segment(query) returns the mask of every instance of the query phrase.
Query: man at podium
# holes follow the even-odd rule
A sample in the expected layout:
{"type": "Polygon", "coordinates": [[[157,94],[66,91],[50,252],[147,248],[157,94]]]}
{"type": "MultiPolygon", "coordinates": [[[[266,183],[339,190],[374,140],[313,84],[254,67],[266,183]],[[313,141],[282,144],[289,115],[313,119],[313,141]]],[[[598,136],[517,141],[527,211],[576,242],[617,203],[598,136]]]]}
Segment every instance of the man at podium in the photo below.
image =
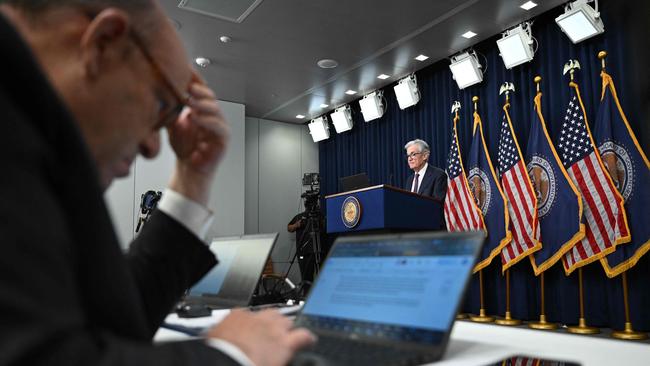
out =
{"type": "Polygon", "coordinates": [[[405,146],[407,160],[409,167],[413,172],[408,178],[406,184],[405,189],[409,191],[417,193],[421,195],[430,196],[444,202],[447,188],[447,177],[445,172],[438,168],[428,164],[428,160],[430,153],[429,145],[424,140],[416,139],[408,142],[405,146]]]}

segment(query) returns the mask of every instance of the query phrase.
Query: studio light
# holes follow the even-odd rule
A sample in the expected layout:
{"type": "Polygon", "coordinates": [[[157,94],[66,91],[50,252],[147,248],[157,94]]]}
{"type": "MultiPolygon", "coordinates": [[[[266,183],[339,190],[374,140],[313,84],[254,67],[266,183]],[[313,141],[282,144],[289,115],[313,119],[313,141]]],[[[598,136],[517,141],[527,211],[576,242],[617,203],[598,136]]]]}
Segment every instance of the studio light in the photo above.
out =
{"type": "Polygon", "coordinates": [[[394,86],[394,89],[398,103],[400,109],[402,110],[411,106],[417,104],[420,99],[420,93],[418,89],[415,75],[411,75],[399,81],[397,85],[394,86]]]}
{"type": "Polygon", "coordinates": [[[509,69],[532,60],[535,52],[533,48],[533,40],[530,22],[525,22],[513,29],[506,31],[503,35],[501,39],[497,40],[497,45],[506,68],[509,69]]]}
{"type": "Polygon", "coordinates": [[[329,132],[329,128],[326,115],[316,118],[311,121],[308,126],[309,126],[310,133],[314,142],[318,142],[329,138],[330,134],[329,132]]]}
{"type": "Polygon", "coordinates": [[[483,74],[481,70],[481,66],[475,52],[471,51],[472,52],[465,52],[452,57],[451,60],[450,69],[453,75],[454,80],[457,82],[459,89],[463,89],[469,86],[482,82],[483,78],[483,74]]]}
{"type": "Polygon", "coordinates": [[[330,115],[336,131],[337,133],[341,133],[350,130],[353,126],[353,124],[350,107],[347,105],[338,108],[330,115]]]}
{"type": "Polygon", "coordinates": [[[575,44],[604,32],[604,25],[602,20],[598,11],[598,0],[595,1],[596,6],[596,10],[587,4],[590,0],[578,0],[566,5],[564,14],[556,18],[555,20],[562,30],[572,41],[575,44]]]}
{"type": "Polygon", "coordinates": [[[366,95],[364,98],[362,98],[359,102],[364,119],[367,122],[380,118],[384,113],[385,110],[383,102],[383,92],[377,91],[366,95]]]}

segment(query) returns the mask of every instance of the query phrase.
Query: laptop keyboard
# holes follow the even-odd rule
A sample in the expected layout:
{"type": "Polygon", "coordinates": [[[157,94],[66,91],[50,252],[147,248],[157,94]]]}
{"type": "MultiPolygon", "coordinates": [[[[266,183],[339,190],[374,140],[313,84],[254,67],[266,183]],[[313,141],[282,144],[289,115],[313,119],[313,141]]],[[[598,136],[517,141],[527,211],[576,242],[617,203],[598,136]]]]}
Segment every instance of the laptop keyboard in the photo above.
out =
{"type": "Polygon", "coordinates": [[[400,348],[366,342],[358,340],[352,340],[344,338],[334,337],[318,334],[318,343],[307,352],[316,354],[328,360],[333,364],[340,365],[414,365],[422,363],[432,359],[432,355],[416,353],[412,350],[405,350],[400,348]]]}

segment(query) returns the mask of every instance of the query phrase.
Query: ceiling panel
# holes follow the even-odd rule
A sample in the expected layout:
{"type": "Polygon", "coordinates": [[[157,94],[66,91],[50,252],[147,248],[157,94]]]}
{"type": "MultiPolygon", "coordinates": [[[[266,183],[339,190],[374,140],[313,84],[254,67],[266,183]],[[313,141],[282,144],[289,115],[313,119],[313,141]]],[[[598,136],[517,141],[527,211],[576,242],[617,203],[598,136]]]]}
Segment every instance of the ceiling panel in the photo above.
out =
{"type": "Polygon", "coordinates": [[[213,64],[199,71],[221,99],[245,104],[247,116],[297,123],[306,122],[295,118],[297,114],[315,117],[337,106],[360,98],[363,94],[395,82],[398,78],[418,70],[564,2],[556,0],[545,1],[532,11],[524,11],[518,7],[525,0],[439,0],[433,1],[411,0],[357,0],[353,1],[297,0],[265,0],[251,12],[243,22],[238,24],[178,9],[178,0],[162,0],[163,5],[173,19],[181,24],[180,32],[192,58],[199,56],[211,58],[213,64]],[[336,69],[321,69],[315,64],[321,58],[331,58],[340,62],[336,69]],[[459,35],[470,29],[480,35],[470,40],[464,39],[459,35]],[[421,63],[412,58],[422,52],[431,58],[421,63]],[[218,40],[223,34],[232,38],[231,43],[223,43],[218,40]],[[375,77],[382,72],[392,76],[387,80],[380,80],[375,77]],[[358,95],[348,96],[343,93],[348,89],[359,90],[358,95]],[[319,108],[323,101],[331,106],[326,109],[319,108]]]}

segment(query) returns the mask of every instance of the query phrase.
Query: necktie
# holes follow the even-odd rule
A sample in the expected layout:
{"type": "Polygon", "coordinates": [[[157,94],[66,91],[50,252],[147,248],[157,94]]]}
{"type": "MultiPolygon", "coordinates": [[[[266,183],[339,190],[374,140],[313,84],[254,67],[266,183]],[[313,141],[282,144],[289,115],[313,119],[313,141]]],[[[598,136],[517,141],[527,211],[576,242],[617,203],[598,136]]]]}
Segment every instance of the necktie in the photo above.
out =
{"type": "Polygon", "coordinates": [[[419,187],[419,175],[420,174],[416,173],[414,179],[414,183],[413,192],[418,193],[419,187]]]}

